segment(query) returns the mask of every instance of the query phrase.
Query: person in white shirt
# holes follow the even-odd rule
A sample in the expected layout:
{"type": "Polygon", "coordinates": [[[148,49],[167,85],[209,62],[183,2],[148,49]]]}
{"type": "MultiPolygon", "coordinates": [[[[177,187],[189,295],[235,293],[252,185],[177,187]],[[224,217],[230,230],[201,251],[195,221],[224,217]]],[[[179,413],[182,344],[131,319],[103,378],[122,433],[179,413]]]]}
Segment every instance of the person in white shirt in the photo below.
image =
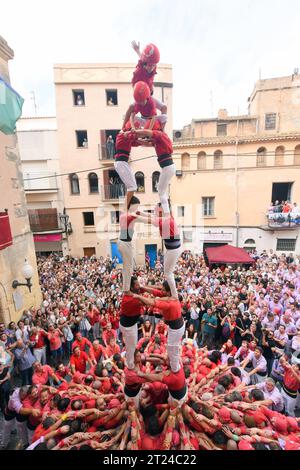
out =
{"type": "Polygon", "coordinates": [[[268,378],[263,382],[259,383],[254,387],[263,391],[264,395],[264,399],[261,403],[261,405],[264,405],[273,410],[273,411],[282,412],[284,407],[284,404],[282,396],[280,392],[277,388],[275,384],[275,382],[272,378],[268,378]]]}
{"type": "Polygon", "coordinates": [[[297,336],[296,334],[292,339],[291,348],[293,351],[293,352],[298,351],[300,351],[300,329],[298,328],[297,336]]]}
{"type": "Polygon", "coordinates": [[[252,384],[256,384],[262,382],[266,379],[267,375],[267,363],[265,358],[264,358],[262,349],[260,347],[256,347],[255,351],[251,351],[241,365],[241,369],[245,369],[248,364],[252,361],[252,367],[249,373],[251,380],[252,384]]]}

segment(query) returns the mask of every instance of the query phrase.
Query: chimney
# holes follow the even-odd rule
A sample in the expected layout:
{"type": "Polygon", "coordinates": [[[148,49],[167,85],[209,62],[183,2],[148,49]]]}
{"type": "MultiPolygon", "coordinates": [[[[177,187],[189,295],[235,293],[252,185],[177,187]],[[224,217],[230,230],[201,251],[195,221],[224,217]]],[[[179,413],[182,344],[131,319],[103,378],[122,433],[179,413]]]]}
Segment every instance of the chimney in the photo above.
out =
{"type": "Polygon", "coordinates": [[[218,119],[227,119],[228,116],[227,109],[220,109],[218,112],[218,119]]]}

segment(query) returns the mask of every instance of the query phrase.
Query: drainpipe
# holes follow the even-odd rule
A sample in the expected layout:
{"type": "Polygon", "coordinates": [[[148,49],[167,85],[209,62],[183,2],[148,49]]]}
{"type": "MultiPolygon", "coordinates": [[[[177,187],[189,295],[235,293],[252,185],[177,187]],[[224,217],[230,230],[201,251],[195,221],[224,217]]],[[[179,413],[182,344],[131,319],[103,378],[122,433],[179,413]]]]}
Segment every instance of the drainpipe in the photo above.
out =
{"type": "Polygon", "coordinates": [[[238,158],[239,130],[239,118],[237,118],[237,126],[235,148],[235,207],[236,227],[236,247],[239,247],[239,199],[238,182],[239,184],[238,177],[238,158]]]}

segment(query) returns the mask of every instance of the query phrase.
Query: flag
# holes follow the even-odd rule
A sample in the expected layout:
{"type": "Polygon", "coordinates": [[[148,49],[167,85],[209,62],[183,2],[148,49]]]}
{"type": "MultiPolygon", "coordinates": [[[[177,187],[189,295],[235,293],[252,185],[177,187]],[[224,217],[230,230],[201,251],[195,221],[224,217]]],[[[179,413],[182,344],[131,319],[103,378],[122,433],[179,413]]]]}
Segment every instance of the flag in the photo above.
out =
{"type": "Polygon", "coordinates": [[[6,134],[13,134],[15,130],[16,125],[16,121],[20,118],[22,112],[22,108],[24,100],[11,86],[0,77],[0,131],[6,134]]]}

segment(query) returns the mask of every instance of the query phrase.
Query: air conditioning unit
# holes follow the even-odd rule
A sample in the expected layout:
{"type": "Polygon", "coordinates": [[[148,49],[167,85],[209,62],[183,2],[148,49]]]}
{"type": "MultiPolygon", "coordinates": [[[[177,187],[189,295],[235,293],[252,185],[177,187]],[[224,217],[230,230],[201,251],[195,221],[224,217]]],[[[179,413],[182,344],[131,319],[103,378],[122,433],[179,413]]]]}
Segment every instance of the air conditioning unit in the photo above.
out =
{"type": "Polygon", "coordinates": [[[182,177],[183,173],[181,170],[176,170],[176,176],[178,177],[182,177]]]}
{"type": "Polygon", "coordinates": [[[176,140],[182,138],[182,132],[179,130],[177,130],[173,132],[173,136],[174,140],[176,140]]]}

